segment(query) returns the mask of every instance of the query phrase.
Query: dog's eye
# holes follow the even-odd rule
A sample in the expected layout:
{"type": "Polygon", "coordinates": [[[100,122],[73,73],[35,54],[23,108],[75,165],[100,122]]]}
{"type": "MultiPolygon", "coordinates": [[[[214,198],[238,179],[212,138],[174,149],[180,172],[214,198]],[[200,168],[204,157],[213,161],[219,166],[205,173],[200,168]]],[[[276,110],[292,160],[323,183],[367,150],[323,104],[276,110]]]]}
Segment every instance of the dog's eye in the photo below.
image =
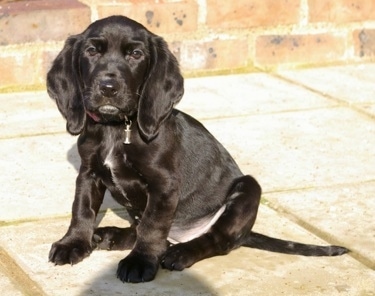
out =
{"type": "Polygon", "coordinates": [[[91,56],[96,56],[94,55],[98,54],[98,49],[96,47],[92,46],[88,47],[86,51],[87,51],[87,53],[91,56]]]}
{"type": "Polygon", "coordinates": [[[137,59],[141,58],[143,54],[143,52],[141,50],[137,49],[130,51],[129,54],[132,58],[137,59]]]}

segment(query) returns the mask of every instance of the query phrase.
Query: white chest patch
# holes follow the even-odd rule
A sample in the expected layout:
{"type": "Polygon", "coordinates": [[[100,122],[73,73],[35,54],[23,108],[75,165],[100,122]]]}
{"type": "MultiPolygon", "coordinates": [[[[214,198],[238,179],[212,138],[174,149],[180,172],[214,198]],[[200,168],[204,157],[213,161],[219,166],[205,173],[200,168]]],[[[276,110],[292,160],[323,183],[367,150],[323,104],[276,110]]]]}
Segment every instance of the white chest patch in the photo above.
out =
{"type": "Polygon", "coordinates": [[[112,170],[113,166],[114,168],[113,155],[113,148],[111,148],[111,149],[106,157],[104,161],[104,165],[109,169],[112,170]]]}
{"type": "Polygon", "coordinates": [[[113,154],[113,148],[111,148],[111,149],[106,157],[104,161],[104,165],[110,170],[111,174],[112,180],[116,187],[126,199],[126,193],[120,184],[119,180],[116,175],[116,161],[113,154]]]}

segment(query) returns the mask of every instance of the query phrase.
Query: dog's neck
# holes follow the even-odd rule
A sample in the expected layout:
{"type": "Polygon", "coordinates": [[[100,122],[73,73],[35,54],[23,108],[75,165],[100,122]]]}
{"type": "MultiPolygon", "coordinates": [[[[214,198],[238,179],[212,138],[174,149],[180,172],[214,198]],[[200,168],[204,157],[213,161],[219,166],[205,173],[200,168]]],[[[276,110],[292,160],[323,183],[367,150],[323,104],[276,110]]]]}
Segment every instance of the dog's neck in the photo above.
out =
{"type": "MultiPolygon", "coordinates": [[[[131,132],[132,120],[125,116],[125,118],[123,124],[125,125],[124,132],[125,140],[124,138],[123,144],[127,144],[125,145],[131,144],[131,132]]],[[[104,124],[100,121],[100,117],[98,116],[94,113],[87,111],[86,110],[87,115],[95,122],[100,124],[104,124]]],[[[118,124],[117,122],[116,125],[118,124]]]]}

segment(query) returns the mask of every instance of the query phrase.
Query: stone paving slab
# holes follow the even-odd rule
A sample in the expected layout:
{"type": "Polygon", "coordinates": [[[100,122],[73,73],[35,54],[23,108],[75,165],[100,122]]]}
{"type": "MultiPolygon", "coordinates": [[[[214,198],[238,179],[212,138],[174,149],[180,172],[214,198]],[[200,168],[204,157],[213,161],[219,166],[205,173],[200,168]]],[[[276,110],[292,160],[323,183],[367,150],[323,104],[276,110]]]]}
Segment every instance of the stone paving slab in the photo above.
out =
{"type": "MultiPolygon", "coordinates": [[[[65,133],[65,122],[45,92],[34,92],[0,95],[1,110],[0,137],[0,164],[2,168],[0,195],[0,285],[7,288],[7,295],[196,295],[375,295],[374,251],[375,239],[374,219],[375,205],[373,195],[375,184],[375,127],[374,64],[289,71],[273,74],[260,73],[187,79],[185,97],[178,107],[198,118],[227,147],[244,172],[254,175],[262,184],[264,196],[255,229],[266,234],[303,242],[322,244],[340,243],[351,249],[353,254],[334,258],[310,258],[277,254],[256,250],[241,248],[227,256],[206,260],[181,273],[161,271],[155,282],[142,285],[121,284],[114,275],[118,261],[125,256],[123,252],[94,252],[90,258],[75,266],[54,267],[46,261],[50,245],[64,234],[68,225],[77,171],[80,163],[76,148],[76,138],[65,133]]],[[[108,195],[101,211],[105,214],[101,224],[127,224],[118,218],[120,208],[108,195]]]]}
{"type": "MultiPolygon", "coordinates": [[[[303,88],[263,73],[235,75],[185,79],[185,95],[178,108],[202,120],[229,117],[303,109],[333,106],[337,104],[303,88]]],[[[65,132],[65,122],[57,109],[54,101],[48,97],[46,91],[0,94],[0,104],[7,107],[0,109],[0,115],[3,119],[0,123],[0,138],[11,138],[65,132]]]]}
{"type": "MultiPolygon", "coordinates": [[[[306,188],[342,184],[348,180],[352,183],[375,179],[374,146],[375,148],[375,127],[368,118],[360,118],[357,113],[344,107],[323,109],[303,110],[299,112],[271,114],[242,117],[223,120],[206,120],[205,125],[227,148],[238,162],[245,173],[253,174],[260,182],[265,191],[289,190],[295,188],[306,188]],[[338,167],[346,169],[337,171],[338,167]]],[[[75,181],[80,163],[76,148],[76,138],[64,133],[40,136],[1,140],[1,149],[7,157],[1,160],[3,167],[7,167],[8,173],[3,176],[4,183],[0,190],[0,201],[8,204],[7,208],[0,208],[1,220],[8,220],[34,218],[44,216],[69,214],[74,193],[75,181]],[[34,211],[25,211],[23,206],[27,206],[34,211]],[[44,203],[41,209],[39,203],[44,203]],[[14,209],[9,212],[8,207],[14,209]]]]}
{"type": "Polygon", "coordinates": [[[328,67],[321,72],[321,68],[316,68],[291,71],[280,71],[280,76],[287,78],[293,82],[297,82],[312,89],[336,99],[350,104],[354,104],[366,106],[366,103],[374,104],[375,64],[360,64],[358,65],[349,65],[332,67],[328,67]]]}
{"type": "Polygon", "coordinates": [[[246,116],[250,115],[285,112],[295,110],[299,110],[337,106],[336,102],[330,101],[321,96],[302,87],[263,73],[248,74],[195,78],[185,80],[185,94],[183,99],[176,107],[201,120],[230,117],[246,116]]]}
{"type": "Polygon", "coordinates": [[[253,174],[261,183],[265,191],[278,191],[334,185],[367,181],[375,179],[375,160],[374,156],[375,138],[375,125],[373,120],[357,112],[345,107],[335,107],[322,109],[304,110],[293,112],[285,112],[247,117],[230,118],[219,122],[209,121],[204,123],[234,156],[245,173],[253,174]]]}
{"type": "Polygon", "coordinates": [[[6,296],[21,296],[24,294],[19,290],[17,289],[17,285],[16,287],[12,282],[11,279],[2,272],[0,272],[0,284],[2,291],[7,291],[6,294],[6,296]]]}
{"type": "Polygon", "coordinates": [[[0,94],[0,103],[2,107],[0,110],[0,118],[2,119],[0,123],[0,139],[7,138],[12,138],[47,134],[65,131],[65,122],[59,112],[54,101],[50,99],[45,91],[40,91],[36,92],[10,93],[0,94]]]}
{"type": "MultiPolygon", "coordinates": [[[[96,251],[78,265],[55,266],[47,261],[48,252],[52,242],[58,239],[65,233],[69,220],[65,219],[55,219],[4,227],[0,234],[0,240],[19,266],[28,273],[32,280],[41,286],[46,295],[116,295],[120,294],[131,295],[318,295],[370,295],[375,281],[375,274],[370,270],[365,268],[357,261],[348,256],[327,258],[312,258],[279,254],[252,249],[241,248],[226,256],[207,259],[182,272],[172,272],[160,270],[154,282],[143,284],[125,284],[116,279],[115,274],[118,262],[129,252],[111,251],[96,251]],[[22,238],[22,245],[17,238],[22,238]]],[[[255,227],[256,231],[280,237],[318,244],[327,244],[265,206],[261,206],[259,217],[255,227]]],[[[102,221],[101,226],[110,225],[127,226],[126,222],[111,211],[108,211],[102,221]]]]}
{"type": "Polygon", "coordinates": [[[339,107],[320,110],[305,110],[298,112],[273,114],[227,119],[226,124],[232,128],[230,133],[222,132],[225,128],[213,121],[205,124],[235,156],[243,171],[254,175],[262,184],[265,198],[276,207],[285,211],[295,217],[297,222],[324,236],[333,238],[335,243],[350,246],[365,263],[375,270],[375,231],[374,224],[375,200],[373,196],[375,189],[375,125],[373,120],[345,107],[339,107]],[[327,215],[327,211],[337,211],[336,215],[327,215]],[[246,130],[247,139],[243,139],[243,130],[246,130]],[[242,128],[235,129],[234,125],[242,128]]]}
{"type": "Polygon", "coordinates": [[[266,193],[264,198],[272,204],[274,208],[287,212],[294,221],[315,233],[319,233],[320,237],[324,237],[329,240],[349,247],[360,260],[375,270],[375,225],[374,221],[375,205],[374,193],[375,191],[375,181],[371,181],[358,184],[350,184],[321,188],[313,188],[300,190],[270,193],[266,193]]]}
{"type": "MultiPolygon", "coordinates": [[[[0,95],[0,99],[3,103],[12,102],[7,108],[1,109],[0,114],[5,119],[0,126],[1,144],[3,154],[8,156],[0,161],[1,165],[8,168],[8,174],[3,176],[4,184],[0,189],[0,201],[6,202],[14,210],[10,211],[6,208],[0,209],[0,220],[31,219],[36,217],[56,215],[65,215],[70,213],[76,177],[80,162],[75,145],[77,138],[69,135],[65,132],[65,122],[59,113],[54,103],[45,92],[27,92],[18,94],[6,94],[0,95]],[[25,211],[21,205],[26,205],[33,211],[25,211]],[[40,208],[37,200],[41,201],[45,207],[40,208]],[[55,203],[61,205],[56,208],[55,203]]],[[[225,141],[223,134],[234,137],[228,141],[234,145],[228,147],[234,157],[242,162],[236,152],[241,145],[245,148],[244,155],[248,160],[244,162],[256,163],[257,159],[251,155],[258,152],[251,133],[259,133],[264,128],[254,124],[249,114],[277,113],[300,109],[332,107],[333,103],[318,95],[266,74],[258,73],[239,75],[211,77],[186,80],[186,91],[185,98],[178,107],[204,121],[212,119],[207,126],[213,126],[212,132],[220,139],[225,141]],[[234,118],[247,115],[237,129],[230,126],[230,121],[220,119],[221,116],[234,118]],[[245,131],[250,137],[238,143],[238,139],[244,138],[239,132],[245,131]],[[249,93],[253,94],[245,99],[249,93]]],[[[273,146],[274,140],[268,136],[264,139],[255,139],[256,142],[263,142],[270,152],[279,153],[273,146]]],[[[257,175],[259,170],[251,168],[250,173],[257,175]]]]}
{"type": "MultiPolygon", "coordinates": [[[[44,217],[63,216],[70,215],[75,189],[75,182],[78,172],[80,161],[76,145],[77,138],[64,133],[65,134],[54,134],[43,136],[28,137],[0,140],[2,155],[8,156],[0,159],[1,166],[7,168],[7,173],[2,176],[2,185],[0,188],[0,203],[8,205],[5,207],[0,207],[0,222],[7,222],[17,220],[30,220],[44,217]]],[[[115,204],[111,199],[107,199],[104,207],[115,204]]]]}

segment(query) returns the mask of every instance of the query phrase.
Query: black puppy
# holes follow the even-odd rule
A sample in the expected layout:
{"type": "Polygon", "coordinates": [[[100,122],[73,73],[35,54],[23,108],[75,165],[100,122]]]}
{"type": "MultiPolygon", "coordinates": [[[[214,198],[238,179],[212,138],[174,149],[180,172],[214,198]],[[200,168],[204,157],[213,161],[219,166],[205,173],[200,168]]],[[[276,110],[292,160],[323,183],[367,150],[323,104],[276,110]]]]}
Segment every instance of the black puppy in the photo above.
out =
{"type": "Polygon", "coordinates": [[[47,78],[48,93],[55,100],[60,111],[67,121],[67,132],[79,136],[78,143],[81,165],[76,183],[76,190],[70,227],[64,237],[53,244],[48,259],[58,265],[77,263],[89,255],[95,247],[109,250],[132,249],[129,255],[119,263],[117,274],[120,280],[130,282],[150,281],[154,278],[160,264],[168,270],[181,270],[205,258],[225,254],[241,246],[254,247],[279,252],[312,256],[332,256],[347,253],[347,249],[336,246],[315,246],[274,239],[251,231],[256,218],[262,189],[250,175],[243,175],[234,160],[218,141],[195,119],[173,108],[183,96],[183,80],[176,60],[161,37],[154,35],[137,22],[121,16],[114,16],[94,22],[81,34],[70,37],[55,60],[47,78]],[[113,227],[95,228],[95,220],[107,188],[115,200],[125,207],[133,220],[131,227],[124,229],[113,227]]]}

